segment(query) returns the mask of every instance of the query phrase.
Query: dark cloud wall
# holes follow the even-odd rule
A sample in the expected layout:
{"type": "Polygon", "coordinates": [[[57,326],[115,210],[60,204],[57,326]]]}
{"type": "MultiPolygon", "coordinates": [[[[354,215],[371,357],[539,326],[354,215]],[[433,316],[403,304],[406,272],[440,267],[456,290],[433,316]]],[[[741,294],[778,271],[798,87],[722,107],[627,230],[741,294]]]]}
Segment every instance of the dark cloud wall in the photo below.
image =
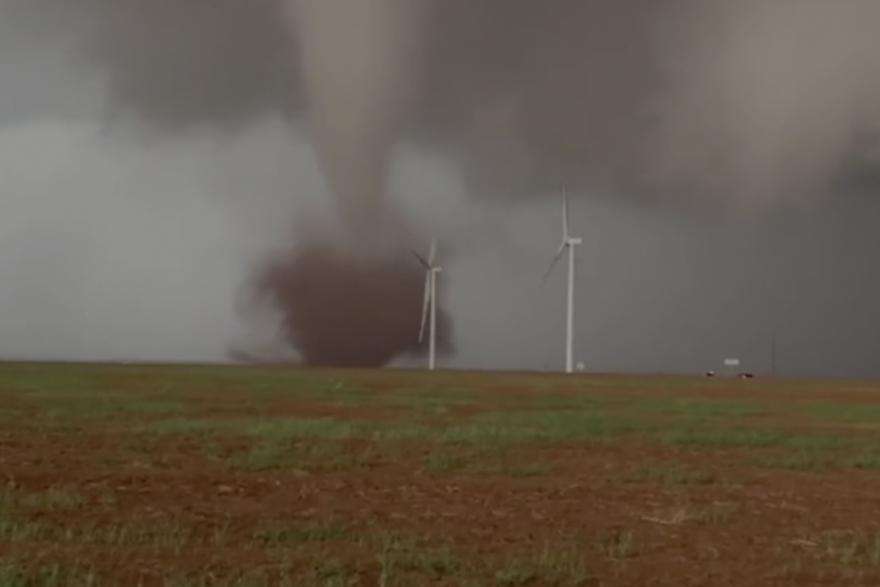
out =
{"type": "Polygon", "coordinates": [[[583,1],[485,0],[441,2],[276,0],[262,2],[173,0],[30,0],[17,8],[46,17],[71,14],[85,57],[108,73],[113,105],[176,133],[200,124],[233,129],[267,113],[300,113],[306,95],[322,119],[346,119],[349,127],[372,123],[362,131],[388,146],[380,135],[398,123],[374,112],[403,99],[387,87],[409,85],[421,89],[417,116],[409,120],[411,130],[433,139],[454,138],[454,152],[469,147],[470,159],[483,160],[484,192],[495,183],[514,193],[565,181],[592,185],[603,180],[619,187],[710,198],[719,194],[749,207],[780,198],[804,198],[824,192],[856,132],[876,125],[880,66],[880,43],[874,34],[880,6],[869,0],[747,0],[706,3],[695,0],[627,0],[583,1]],[[317,89],[327,79],[329,91],[317,89]]]}

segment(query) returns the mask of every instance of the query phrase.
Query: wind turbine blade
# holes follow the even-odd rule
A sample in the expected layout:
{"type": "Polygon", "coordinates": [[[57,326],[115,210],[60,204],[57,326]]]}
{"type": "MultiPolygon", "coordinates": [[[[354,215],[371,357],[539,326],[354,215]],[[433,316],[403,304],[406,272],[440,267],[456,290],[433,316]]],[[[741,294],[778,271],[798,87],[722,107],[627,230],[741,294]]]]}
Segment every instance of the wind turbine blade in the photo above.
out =
{"type": "Polygon", "coordinates": [[[553,270],[561,258],[564,252],[567,243],[563,241],[555,256],[553,258],[541,281],[541,287],[543,288],[552,273],[553,270]]]}
{"type": "Polygon", "coordinates": [[[567,191],[563,188],[562,196],[563,200],[562,202],[563,232],[563,239],[569,239],[569,230],[568,207],[568,200],[567,191]]]}
{"type": "Polygon", "coordinates": [[[423,306],[418,340],[420,344],[424,339],[425,330],[429,309],[429,305],[431,300],[430,283],[431,275],[429,271],[426,274],[424,290],[423,306]]]}
{"type": "Polygon", "coordinates": [[[414,251],[411,251],[412,254],[418,261],[426,270],[430,270],[431,269],[431,265],[428,260],[427,260],[423,257],[414,251]]]}
{"type": "Polygon", "coordinates": [[[429,267],[433,267],[436,259],[437,247],[437,240],[432,241],[427,262],[429,267]]]}

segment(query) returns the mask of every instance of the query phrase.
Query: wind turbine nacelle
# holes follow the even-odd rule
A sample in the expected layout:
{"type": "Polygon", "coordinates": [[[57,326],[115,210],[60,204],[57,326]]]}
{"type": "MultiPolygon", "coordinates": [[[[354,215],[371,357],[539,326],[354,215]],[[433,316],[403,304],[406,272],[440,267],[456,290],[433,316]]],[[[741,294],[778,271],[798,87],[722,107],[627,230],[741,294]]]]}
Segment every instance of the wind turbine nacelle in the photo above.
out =
{"type": "Polygon", "coordinates": [[[571,237],[567,239],[566,240],[566,244],[570,246],[577,245],[581,245],[582,243],[582,238],[578,237],[571,237]]]}

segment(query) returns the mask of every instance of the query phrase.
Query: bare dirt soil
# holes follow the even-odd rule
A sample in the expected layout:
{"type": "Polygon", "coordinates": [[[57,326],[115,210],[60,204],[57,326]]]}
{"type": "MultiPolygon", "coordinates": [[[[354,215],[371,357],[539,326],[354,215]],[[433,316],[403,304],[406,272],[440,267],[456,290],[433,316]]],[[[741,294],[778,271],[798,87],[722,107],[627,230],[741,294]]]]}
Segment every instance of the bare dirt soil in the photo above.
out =
{"type": "Polygon", "coordinates": [[[496,375],[295,374],[267,391],[272,376],[263,371],[197,375],[114,371],[89,375],[92,385],[61,383],[34,386],[0,368],[0,587],[5,575],[30,578],[28,585],[50,585],[50,574],[67,573],[67,584],[134,585],[472,585],[731,586],[880,585],[880,446],[880,440],[846,409],[853,404],[863,416],[880,405],[867,383],[825,384],[786,382],[676,383],[660,378],[603,383],[604,378],[584,378],[578,386],[570,378],[496,375]],[[627,417],[647,428],[587,435],[585,426],[627,417]],[[839,418],[809,418],[798,408],[819,403],[839,418]],[[737,411],[731,400],[759,402],[764,412],[755,416],[737,411]],[[568,432],[566,437],[542,437],[534,422],[568,432]],[[454,438],[431,435],[465,423],[454,438]],[[171,386],[157,392],[153,380],[167,380],[171,386]],[[375,423],[376,428],[353,430],[356,423],[375,423]]]}

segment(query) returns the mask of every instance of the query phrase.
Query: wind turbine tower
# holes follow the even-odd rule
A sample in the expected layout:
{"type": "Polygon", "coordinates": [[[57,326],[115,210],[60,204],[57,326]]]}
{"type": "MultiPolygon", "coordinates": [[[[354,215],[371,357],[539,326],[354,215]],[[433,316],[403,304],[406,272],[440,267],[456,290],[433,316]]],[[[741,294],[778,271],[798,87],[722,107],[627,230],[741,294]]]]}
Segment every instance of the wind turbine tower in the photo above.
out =
{"type": "Polygon", "coordinates": [[[436,260],[437,244],[435,240],[431,245],[428,257],[426,258],[413,251],[413,254],[426,270],[423,305],[419,338],[420,343],[424,340],[426,325],[428,325],[429,346],[428,361],[428,370],[436,370],[436,333],[437,311],[436,297],[437,285],[437,276],[441,271],[441,267],[435,264],[436,260]]]}
{"type": "Polygon", "coordinates": [[[562,199],[562,241],[543,278],[542,285],[546,282],[556,265],[566,251],[568,252],[567,310],[566,317],[566,350],[565,369],[566,373],[572,373],[574,369],[573,351],[574,333],[574,295],[575,273],[575,247],[582,244],[582,238],[571,236],[569,230],[568,198],[565,190],[563,190],[562,199]]]}

